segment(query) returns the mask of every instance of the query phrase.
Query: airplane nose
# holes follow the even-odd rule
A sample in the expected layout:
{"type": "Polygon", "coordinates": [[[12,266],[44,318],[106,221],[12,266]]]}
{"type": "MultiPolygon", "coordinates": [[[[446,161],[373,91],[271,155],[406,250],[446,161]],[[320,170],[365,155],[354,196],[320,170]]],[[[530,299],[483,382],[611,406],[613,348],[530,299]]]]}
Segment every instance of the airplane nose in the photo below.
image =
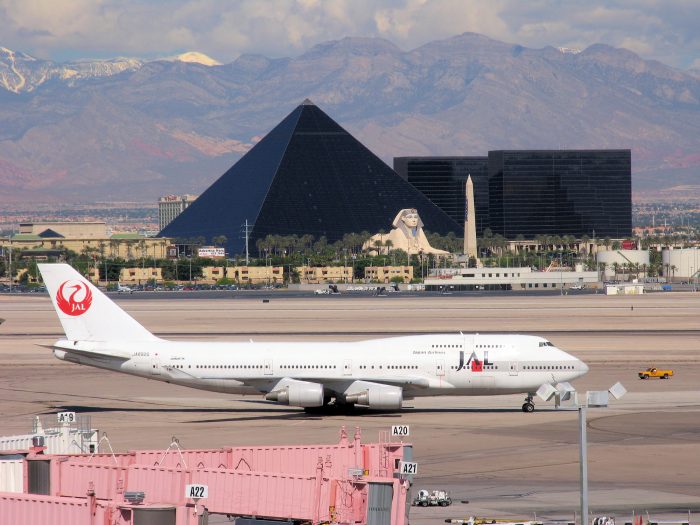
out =
{"type": "Polygon", "coordinates": [[[583,361],[579,361],[579,369],[581,373],[580,375],[582,375],[586,374],[589,370],[589,366],[585,363],[583,361]]]}

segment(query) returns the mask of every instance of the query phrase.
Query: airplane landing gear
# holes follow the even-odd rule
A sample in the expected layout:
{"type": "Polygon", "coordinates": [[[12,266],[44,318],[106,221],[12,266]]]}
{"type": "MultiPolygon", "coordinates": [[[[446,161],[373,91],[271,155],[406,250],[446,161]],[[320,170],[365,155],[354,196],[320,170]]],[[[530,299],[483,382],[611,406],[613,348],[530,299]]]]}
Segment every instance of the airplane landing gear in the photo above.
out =
{"type": "Polygon", "coordinates": [[[535,408],[535,406],[533,402],[533,394],[528,394],[528,395],[525,400],[525,402],[522,406],[522,411],[526,413],[530,413],[534,412],[535,408]]]}

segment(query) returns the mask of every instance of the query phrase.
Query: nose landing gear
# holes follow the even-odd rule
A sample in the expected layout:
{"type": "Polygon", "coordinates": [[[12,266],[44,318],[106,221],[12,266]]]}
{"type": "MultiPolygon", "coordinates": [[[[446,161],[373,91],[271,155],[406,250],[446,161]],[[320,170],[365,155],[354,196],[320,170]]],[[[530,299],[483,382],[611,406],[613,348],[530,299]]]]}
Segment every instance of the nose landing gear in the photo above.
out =
{"type": "Polygon", "coordinates": [[[534,412],[535,408],[533,401],[534,394],[529,393],[526,398],[525,402],[522,406],[522,411],[526,413],[530,413],[534,412]]]}

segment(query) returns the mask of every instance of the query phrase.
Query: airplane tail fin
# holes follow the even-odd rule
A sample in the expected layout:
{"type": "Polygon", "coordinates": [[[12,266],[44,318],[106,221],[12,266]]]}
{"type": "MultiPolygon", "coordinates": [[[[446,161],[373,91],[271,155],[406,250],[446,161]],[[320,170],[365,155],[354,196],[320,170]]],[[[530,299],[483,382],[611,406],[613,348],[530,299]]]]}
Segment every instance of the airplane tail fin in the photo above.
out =
{"type": "Polygon", "coordinates": [[[75,341],[113,341],[128,342],[155,341],[159,339],[147,330],[68,264],[39,264],[38,267],[68,340],[75,341]]]}

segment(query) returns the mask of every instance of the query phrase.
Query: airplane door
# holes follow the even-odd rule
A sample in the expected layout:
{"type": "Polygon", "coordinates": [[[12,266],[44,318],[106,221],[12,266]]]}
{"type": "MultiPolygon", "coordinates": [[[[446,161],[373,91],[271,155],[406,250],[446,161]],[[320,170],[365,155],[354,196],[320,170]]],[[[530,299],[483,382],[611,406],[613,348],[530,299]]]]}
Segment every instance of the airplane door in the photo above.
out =
{"type": "Polygon", "coordinates": [[[445,370],[444,361],[439,359],[436,363],[436,375],[439,376],[444,376],[445,374],[445,370]]]}
{"type": "Polygon", "coordinates": [[[162,374],[161,373],[160,360],[158,354],[154,352],[151,362],[151,375],[157,376],[162,374]]]}
{"type": "Polygon", "coordinates": [[[519,373],[519,362],[515,361],[511,361],[510,363],[509,361],[509,375],[513,376],[517,376],[519,373]]]}
{"type": "Polygon", "coordinates": [[[347,376],[353,375],[352,374],[352,361],[350,360],[345,360],[344,363],[343,370],[343,374],[347,376]]]}
{"type": "Polygon", "coordinates": [[[475,336],[472,334],[465,334],[464,336],[463,345],[463,349],[465,353],[465,355],[471,355],[471,353],[474,349],[475,340],[474,342],[475,336]]]}
{"type": "Polygon", "coordinates": [[[265,360],[264,365],[264,374],[267,375],[272,375],[273,373],[272,361],[270,360],[265,360]]]}

